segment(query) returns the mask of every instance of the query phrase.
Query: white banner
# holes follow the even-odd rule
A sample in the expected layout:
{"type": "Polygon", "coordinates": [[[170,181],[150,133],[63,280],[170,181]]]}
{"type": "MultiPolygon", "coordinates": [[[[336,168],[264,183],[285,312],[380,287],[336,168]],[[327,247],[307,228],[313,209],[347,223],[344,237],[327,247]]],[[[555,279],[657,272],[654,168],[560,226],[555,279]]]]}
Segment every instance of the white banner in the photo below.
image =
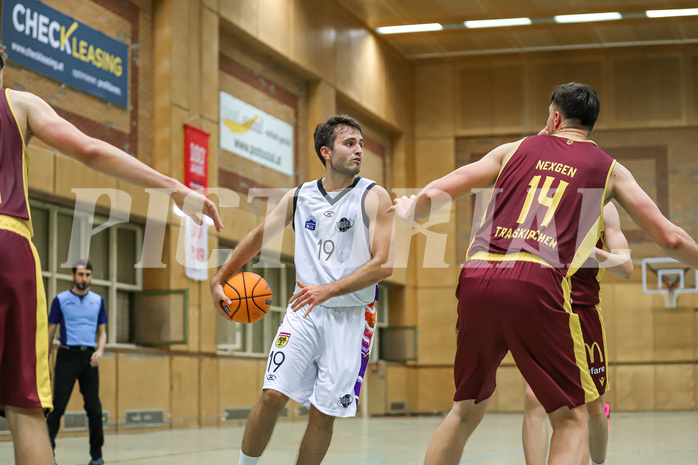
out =
{"type": "Polygon", "coordinates": [[[185,273],[188,278],[199,281],[204,281],[208,279],[208,269],[207,265],[208,255],[208,226],[205,220],[201,226],[196,225],[191,218],[185,217],[185,273]]]}
{"type": "Polygon", "coordinates": [[[221,91],[220,96],[220,148],[290,176],[294,175],[293,156],[293,126],[268,114],[257,108],[221,91]]]}

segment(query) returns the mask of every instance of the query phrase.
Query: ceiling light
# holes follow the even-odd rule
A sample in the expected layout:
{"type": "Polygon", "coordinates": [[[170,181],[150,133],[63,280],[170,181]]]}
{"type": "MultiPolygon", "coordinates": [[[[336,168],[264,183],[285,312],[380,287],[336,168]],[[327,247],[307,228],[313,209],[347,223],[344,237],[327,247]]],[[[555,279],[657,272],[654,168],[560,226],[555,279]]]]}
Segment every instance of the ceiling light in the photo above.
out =
{"type": "Polygon", "coordinates": [[[622,19],[621,13],[615,12],[609,12],[607,13],[596,13],[586,14],[566,15],[562,15],[554,16],[555,22],[560,23],[565,23],[588,22],[598,21],[617,20],[622,19]]]}
{"type": "Polygon", "coordinates": [[[438,23],[428,23],[426,24],[405,25],[395,26],[390,26],[380,27],[376,28],[376,32],[380,34],[390,34],[407,33],[416,32],[437,31],[443,29],[442,25],[438,23]]]}
{"type": "Polygon", "coordinates": [[[672,17],[681,16],[689,16],[698,15],[698,8],[693,8],[689,9],[678,9],[656,10],[648,10],[645,12],[647,17],[652,18],[672,17]]]}
{"type": "Polygon", "coordinates": [[[497,19],[485,20],[479,20],[465,21],[464,24],[466,28],[480,28],[499,27],[510,26],[529,25],[532,23],[531,19],[526,17],[520,18],[497,19]]]}

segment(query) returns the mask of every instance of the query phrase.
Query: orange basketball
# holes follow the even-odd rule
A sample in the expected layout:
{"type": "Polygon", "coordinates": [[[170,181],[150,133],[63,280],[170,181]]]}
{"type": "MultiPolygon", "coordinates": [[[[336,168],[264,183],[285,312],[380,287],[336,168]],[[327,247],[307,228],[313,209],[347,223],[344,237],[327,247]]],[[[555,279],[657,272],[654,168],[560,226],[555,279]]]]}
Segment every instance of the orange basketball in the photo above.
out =
{"type": "Polygon", "coordinates": [[[249,272],[243,272],[230,277],[223,285],[224,293],[232,301],[228,306],[221,300],[221,304],[229,319],[241,323],[253,323],[260,319],[266,314],[270,307],[272,302],[272,292],[266,280],[257,274],[249,272]]]}

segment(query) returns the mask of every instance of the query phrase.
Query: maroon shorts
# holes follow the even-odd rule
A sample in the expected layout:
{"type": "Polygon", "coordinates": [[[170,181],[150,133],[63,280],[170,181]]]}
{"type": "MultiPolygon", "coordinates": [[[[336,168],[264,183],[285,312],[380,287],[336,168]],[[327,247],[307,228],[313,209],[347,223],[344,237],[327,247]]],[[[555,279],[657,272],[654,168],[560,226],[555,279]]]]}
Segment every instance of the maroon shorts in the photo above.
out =
{"type": "Polygon", "coordinates": [[[571,312],[569,301],[569,281],[553,268],[529,261],[497,262],[470,259],[463,268],[456,293],[458,298],[457,349],[454,370],[456,388],[455,401],[473,399],[478,403],[490,397],[496,388],[496,371],[507,351],[511,351],[519,369],[548,413],[564,406],[573,408],[596,399],[598,395],[588,372],[583,339],[578,316],[571,312]]]}
{"type": "MultiPolygon", "coordinates": [[[[52,408],[48,363],[47,307],[39,261],[33,245],[26,235],[0,228],[0,256],[2,260],[0,271],[0,412],[4,414],[4,405],[22,408],[52,408]]],[[[0,226],[7,226],[7,217],[0,217],[0,226]]]]}
{"type": "Polygon", "coordinates": [[[573,304],[572,309],[579,317],[585,346],[589,373],[595,385],[599,395],[603,395],[608,388],[607,360],[607,356],[605,340],[605,332],[602,313],[599,307],[593,306],[583,306],[573,304]]]}

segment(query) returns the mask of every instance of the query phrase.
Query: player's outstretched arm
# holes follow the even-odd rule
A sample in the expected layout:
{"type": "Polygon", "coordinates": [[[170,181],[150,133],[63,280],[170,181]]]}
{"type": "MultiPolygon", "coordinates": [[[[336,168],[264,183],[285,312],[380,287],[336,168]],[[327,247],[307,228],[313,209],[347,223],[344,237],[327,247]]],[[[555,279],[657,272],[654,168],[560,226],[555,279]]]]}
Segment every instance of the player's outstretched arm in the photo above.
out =
{"type": "Polygon", "coordinates": [[[195,213],[201,211],[212,219],[217,230],[222,230],[222,224],[215,204],[204,196],[186,187],[182,183],[159,172],[119,149],[105,142],[86,135],[69,122],[61,117],[42,99],[30,93],[12,90],[10,94],[11,101],[16,111],[21,126],[26,120],[26,127],[21,128],[25,137],[30,132],[50,146],[96,170],[143,187],[168,189],[173,191],[172,196],[176,204],[198,224],[201,224],[201,219],[195,213]]]}
{"type": "Polygon", "coordinates": [[[647,233],[664,251],[667,255],[695,268],[698,268],[698,244],[681,228],[677,226],[667,219],[652,200],[636,182],[629,170],[616,162],[611,176],[610,193],[610,198],[615,198],[619,203],[629,214],[636,224],[647,233]]]}
{"type": "Polygon", "coordinates": [[[605,241],[609,251],[595,248],[594,253],[594,257],[599,263],[602,266],[612,273],[620,277],[627,279],[631,277],[633,270],[633,264],[631,258],[627,240],[621,230],[620,225],[620,218],[617,210],[614,204],[608,203],[604,208],[603,212],[604,230],[605,241]]]}
{"type": "Polygon", "coordinates": [[[393,212],[402,220],[408,222],[415,222],[425,218],[445,205],[462,197],[472,192],[472,190],[486,187],[494,183],[502,167],[515,151],[521,141],[501,145],[490,152],[481,159],[477,161],[461,167],[442,177],[430,183],[416,196],[396,198],[394,205],[388,211],[393,212]]]}
{"type": "Polygon", "coordinates": [[[230,299],[224,294],[222,285],[227,278],[234,274],[246,263],[261,251],[262,247],[286,227],[293,219],[293,201],[296,188],[285,194],[279,203],[270,214],[266,217],[262,223],[249,233],[245,237],[237,246],[210,282],[210,289],[214,305],[221,315],[226,316],[220,302],[230,303],[230,299]]]}
{"type": "Polygon", "coordinates": [[[333,297],[348,294],[368,287],[392,275],[392,263],[390,263],[390,247],[394,236],[393,223],[393,214],[387,211],[391,203],[390,196],[384,188],[376,185],[368,193],[365,200],[366,213],[369,219],[369,234],[371,245],[372,259],[349,275],[339,280],[320,286],[297,282],[300,289],[290,298],[289,302],[294,312],[308,305],[304,317],[308,315],[316,305],[320,305],[333,297]]]}

